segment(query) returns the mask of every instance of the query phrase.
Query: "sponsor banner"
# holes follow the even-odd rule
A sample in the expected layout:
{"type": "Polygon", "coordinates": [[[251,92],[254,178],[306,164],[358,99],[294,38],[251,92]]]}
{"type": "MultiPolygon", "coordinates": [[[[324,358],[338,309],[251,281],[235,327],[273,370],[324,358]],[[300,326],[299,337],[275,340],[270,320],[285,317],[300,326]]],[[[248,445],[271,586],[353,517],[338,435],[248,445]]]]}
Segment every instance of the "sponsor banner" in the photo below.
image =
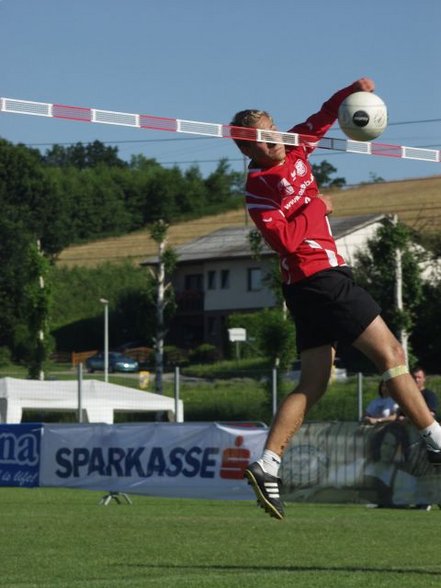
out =
{"type": "Polygon", "coordinates": [[[222,499],[254,499],[253,493],[243,478],[243,473],[249,462],[260,456],[267,433],[267,429],[231,426],[214,423],[172,423],[154,423],[150,424],[107,425],[103,424],[75,425],[44,425],[40,477],[41,486],[55,486],[159,496],[222,499]]]}
{"type": "MultiPolygon", "coordinates": [[[[267,429],[215,423],[149,423],[116,425],[94,424],[0,425],[0,486],[45,487],[67,487],[158,496],[218,499],[256,499],[243,477],[243,473],[248,464],[260,456],[267,436],[267,429]]],[[[441,468],[435,468],[428,463],[425,450],[417,432],[409,423],[394,423],[372,426],[355,423],[312,423],[303,425],[286,450],[281,466],[282,496],[285,501],[364,503],[393,507],[441,503],[441,468]]]]}
{"type": "Polygon", "coordinates": [[[441,504],[441,468],[434,468],[427,460],[425,447],[414,427],[404,422],[394,422],[383,425],[368,426],[357,423],[313,423],[304,425],[291,442],[283,458],[281,472],[284,499],[290,501],[357,503],[369,503],[386,507],[400,507],[412,505],[441,504]]]}
{"type": "Polygon", "coordinates": [[[0,425],[0,486],[6,486],[33,487],[39,485],[40,451],[40,446],[42,426],[33,424],[18,424],[14,425],[0,425]]]}

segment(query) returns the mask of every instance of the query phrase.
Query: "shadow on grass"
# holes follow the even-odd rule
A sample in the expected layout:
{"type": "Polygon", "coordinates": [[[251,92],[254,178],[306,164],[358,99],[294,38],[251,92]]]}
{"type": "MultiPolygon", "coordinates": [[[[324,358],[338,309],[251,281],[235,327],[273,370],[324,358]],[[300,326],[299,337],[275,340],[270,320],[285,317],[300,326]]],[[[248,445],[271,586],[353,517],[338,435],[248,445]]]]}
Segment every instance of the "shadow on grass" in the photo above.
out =
{"type": "Polygon", "coordinates": [[[433,576],[441,576],[441,571],[429,570],[419,568],[398,568],[376,567],[338,566],[298,566],[294,565],[290,566],[280,566],[276,565],[272,566],[265,565],[249,566],[213,565],[167,564],[156,564],[142,563],[136,564],[114,563],[113,566],[118,567],[141,568],[152,569],[211,570],[215,570],[231,572],[236,572],[240,571],[249,572],[263,571],[272,572],[337,572],[357,573],[360,572],[402,574],[409,574],[433,576]]]}

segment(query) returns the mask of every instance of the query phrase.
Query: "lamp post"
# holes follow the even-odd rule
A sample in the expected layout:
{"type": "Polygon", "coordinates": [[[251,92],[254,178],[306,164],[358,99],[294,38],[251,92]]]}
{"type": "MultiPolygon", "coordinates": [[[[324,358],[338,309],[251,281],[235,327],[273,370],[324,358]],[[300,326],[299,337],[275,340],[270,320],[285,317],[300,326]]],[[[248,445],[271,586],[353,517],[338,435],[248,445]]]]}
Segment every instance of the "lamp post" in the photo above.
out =
{"type": "Polygon", "coordinates": [[[104,380],[107,384],[108,380],[109,360],[109,349],[108,316],[108,307],[109,301],[104,298],[100,298],[100,302],[104,305],[104,380]]]}

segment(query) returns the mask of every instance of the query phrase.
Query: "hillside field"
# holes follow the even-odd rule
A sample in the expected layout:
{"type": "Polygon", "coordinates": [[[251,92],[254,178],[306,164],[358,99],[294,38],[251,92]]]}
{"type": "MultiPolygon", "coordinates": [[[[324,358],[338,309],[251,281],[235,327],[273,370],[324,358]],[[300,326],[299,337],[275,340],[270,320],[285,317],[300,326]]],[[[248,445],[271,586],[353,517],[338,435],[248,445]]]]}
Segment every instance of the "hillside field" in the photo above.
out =
{"type": "MultiPolygon", "coordinates": [[[[376,213],[397,214],[402,221],[419,231],[432,233],[441,230],[441,175],[427,178],[403,181],[365,184],[355,188],[334,192],[334,216],[347,216],[376,213]]],[[[107,262],[121,262],[127,259],[138,265],[144,258],[157,254],[157,246],[145,229],[118,237],[113,237],[70,247],[64,250],[58,258],[58,265],[70,267],[77,265],[91,267],[107,262]]],[[[216,215],[171,225],[168,234],[168,242],[170,246],[175,247],[221,228],[232,226],[253,225],[243,208],[216,215]]]]}

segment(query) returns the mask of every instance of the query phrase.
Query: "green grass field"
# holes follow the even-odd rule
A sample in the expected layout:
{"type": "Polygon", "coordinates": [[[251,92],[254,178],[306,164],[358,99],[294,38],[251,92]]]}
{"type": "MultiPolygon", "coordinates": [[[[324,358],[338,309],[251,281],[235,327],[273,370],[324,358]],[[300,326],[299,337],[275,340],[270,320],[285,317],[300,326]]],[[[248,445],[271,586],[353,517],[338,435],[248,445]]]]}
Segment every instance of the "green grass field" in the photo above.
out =
{"type": "Polygon", "coordinates": [[[19,489],[1,488],[1,587],[7,588],[56,587],[124,588],[143,587],[270,587],[378,587],[423,588],[441,586],[441,564],[439,560],[439,534],[441,510],[425,511],[374,509],[359,506],[287,504],[287,519],[281,522],[271,519],[252,502],[166,499],[132,496],[133,505],[111,503],[107,506],[98,505],[103,493],[64,489],[19,489]]]}

